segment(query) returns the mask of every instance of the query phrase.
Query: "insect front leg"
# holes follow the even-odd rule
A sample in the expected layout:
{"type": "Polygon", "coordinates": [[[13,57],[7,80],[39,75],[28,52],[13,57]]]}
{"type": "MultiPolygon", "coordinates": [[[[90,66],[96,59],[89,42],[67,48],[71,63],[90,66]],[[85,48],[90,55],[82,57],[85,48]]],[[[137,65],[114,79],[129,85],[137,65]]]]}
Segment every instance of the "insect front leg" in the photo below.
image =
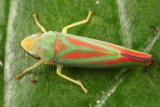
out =
{"type": "Polygon", "coordinates": [[[26,69],[20,74],[16,76],[17,79],[22,76],[26,73],[32,69],[36,68],[38,66],[45,61],[41,60],[39,61],[32,66],[26,69]]]}
{"type": "Polygon", "coordinates": [[[64,27],[62,31],[62,33],[67,33],[67,29],[71,28],[72,27],[80,25],[88,22],[92,13],[90,10],[87,17],[85,20],[79,21],[77,22],[64,27]]]}
{"type": "Polygon", "coordinates": [[[35,20],[37,25],[41,28],[42,32],[46,32],[45,28],[40,24],[37,18],[35,13],[34,12],[33,16],[35,20]]]}
{"type": "Polygon", "coordinates": [[[57,66],[57,74],[63,78],[68,80],[69,81],[70,81],[80,86],[81,86],[81,87],[86,94],[88,91],[83,85],[80,81],[77,81],[62,74],[61,71],[63,66],[58,64],[56,64],[57,66]]]}
{"type": "Polygon", "coordinates": [[[52,62],[44,61],[45,64],[51,64],[55,65],[57,63],[52,62]]]}

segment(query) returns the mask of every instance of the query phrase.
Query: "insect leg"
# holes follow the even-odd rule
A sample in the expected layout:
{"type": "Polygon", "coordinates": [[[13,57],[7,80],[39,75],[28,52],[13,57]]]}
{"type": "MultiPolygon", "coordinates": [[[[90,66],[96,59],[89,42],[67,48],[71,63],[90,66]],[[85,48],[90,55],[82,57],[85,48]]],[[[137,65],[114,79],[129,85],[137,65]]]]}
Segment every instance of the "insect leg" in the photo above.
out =
{"type": "Polygon", "coordinates": [[[64,27],[62,31],[62,33],[67,33],[67,29],[81,24],[87,23],[92,13],[93,12],[89,11],[87,18],[81,21],[79,21],[77,22],[64,27]]]}
{"type": "Polygon", "coordinates": [[[87,88],[86,90],[85,88],[81,82],[79,81],[73,80],[73,79],[66,76],[62,74],[61,73],[62,67],[64,66],[57,64],[56,63],[57,67],[57,74],[63,78],[68,80],[69,81],[70,81],[80,86],[81,86],[81,87],[86,94],[88,92],[87,88]]]}
{"type": "Polygon", "coordinates": [[[55,65],[57,63],[52,62],[44,61],[45,64],[51,64],[55,65]]]}
{"type": "Polygon", "coordinates": [[[32,69],[36,68],[38,66],[45,61],[41,60],[39,61],[32,66],[26,69],[20,74],[16,76],[17,79],[22,76],[26,73],[32,69]]]}
{"type": "Polygon", "coordinates": [[[41,28],[42,32],[46,32],[45,28],[40,24],[37,18],[35,13],[34,12],[33,16],[35,20],[37,25],[41,28]]]}

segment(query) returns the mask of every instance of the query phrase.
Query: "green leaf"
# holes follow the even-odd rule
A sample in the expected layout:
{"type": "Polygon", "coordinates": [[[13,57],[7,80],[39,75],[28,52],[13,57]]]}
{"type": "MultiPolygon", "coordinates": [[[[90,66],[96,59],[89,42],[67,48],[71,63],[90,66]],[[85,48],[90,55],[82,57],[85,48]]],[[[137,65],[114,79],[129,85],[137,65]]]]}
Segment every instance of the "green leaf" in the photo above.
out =
{"type": "Polygon", "coordinates": [[[16,107],[21,106],[36,106],[40,107],[57,106],[55,107],[64,106],[131,106],[160,106],[159,100],[160,96],[160,73],[158,72],[160,69],[160,49],[159,34],[155,37],[152,35],[157,32],[156,28],[160,26],[160,4],[159,0],[115,0],[117,1],[109,0],[50,0],[46,1],[42,0],[13,0],[9,1],[1,0],[2,5],[0,7],[0,20],[1,18],[0,27],[1,27],[0,32],[0,46],[2,47],[0,51],[0,60],[3,64],[3,66],[0,65],[0,84],[3,88],[0,88],[0,105],[4,105],[8,107],[12,106],[16,107]],[[90,21],[86,24],[75,27],[68,30],[68,33],[92,38],[109,42],[131,48],[137,50],[144,50],[148,44],[149,48],[146,49],[151,50],[150,54],[154,54],[154,64],[148,69],[148,73],[143,73],[144,68],[120,69],[113,69],[109,70],[105,69],[90,69],[67,67],[63,67],[62,73],[77,80],[80,80],[89,91],[89,93],[85,95],[80,87],[60,77],[56,73],[56,67],[52,65],[48,65],[42,64],[28,73],[18,80],[15,77],[25,69],[33,65],[37,60],[26,54],[24,50],[21,48],[20,43],[22,39],[29,35],[40,31],[40,29],[36,24],[31,14],[36,13],[39,21],[45,27],[47,31],[54,31],[61,32],[64,27],[72,23],[85,19],[89,10],[94,11],[90,21]],[[158,38],[156,41],[150,42],[153,38],[158,38]],[[36,79],[35,83],[31,82],[36,79]]]}
{"type": "Polygon", "coordinates": [[[5,55],[4,56],[5,51],[4,53],[5,49],[6,34],[7,26],[8,17],[9,5],[10,1],[0,0],[0,106],[2,106],[4,102],[4,77],[3,79],[4,71],[3,73],[4,67],[4,57],[5,55]]]}

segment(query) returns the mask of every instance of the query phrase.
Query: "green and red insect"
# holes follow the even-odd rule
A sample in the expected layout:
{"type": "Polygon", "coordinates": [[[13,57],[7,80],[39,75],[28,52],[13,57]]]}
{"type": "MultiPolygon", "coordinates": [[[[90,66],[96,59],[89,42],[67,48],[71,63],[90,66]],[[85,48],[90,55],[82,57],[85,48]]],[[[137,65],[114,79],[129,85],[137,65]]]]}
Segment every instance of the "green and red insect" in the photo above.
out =
{"type": "Polygon", "coordinates": [[[84,87],[81,82],[72,79],[62,74],[61,75],[61,70],[63,66],[63,65],[68,66],[80,67],[87,68],[110,68],[137,67],[142,67],[150,65],[152,62],[152,55],[145,53],[126,48],[124,47],[109,43],[93,39],[67,34],[67,29],[84,23],[87,23],[90,17],[92,12],[89,12],[88,17],[84,20],[77,22],[63,28],[62,33],[61,33],[53,31],[46,32],[44,28],[38,21],[35,14],[34,15],[37,25],[41,28],[42,32],[43,33],[36,33],[29,36],[22,40],[21,45],[27,53],[28,53],[35,58],[41,59],[40,60],[40,61],[25,70],[23,70],[25,71],[16,77],[18,78],[24,74],[28,71],[36,67],[42,63],[53,64],[57,65],[57,74],[64,78],[81,86],[85,93],[89,92],[84,87]]]}

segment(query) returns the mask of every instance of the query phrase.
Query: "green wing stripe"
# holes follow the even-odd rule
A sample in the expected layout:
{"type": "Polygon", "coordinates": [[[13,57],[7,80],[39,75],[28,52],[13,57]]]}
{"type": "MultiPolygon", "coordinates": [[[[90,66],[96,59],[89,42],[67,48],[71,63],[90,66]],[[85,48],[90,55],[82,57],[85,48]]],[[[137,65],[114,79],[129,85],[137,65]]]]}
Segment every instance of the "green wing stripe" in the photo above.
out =
{"type": "Polygon", "coordinates": [[[111,68],[116,69],[114,68],[118,69],[116,68],[122,68],[126,67],[126,64],[128,68],[131,67],[135,67],[133,66],[137,67],[141,67],[146,65],[145,64],[141,62],[127,62],[112,64],[98,63],[97,62],[95,67],[95,63],[84,63],[78,64],[80,63],[70,63],[64,62],[66,63],[63,62],[59,64],[62,64],[66,66],[71,66],[85,68],[111,68]]]}
{"type": "Polygon", "coordinates": [[[60,59],[56,60],[55,58],[55,62],[62,63],[64,62],[69,63],[83,63],[97,61],[111,60],[117,59],[120,57],[113,55],[107,55],[105,56],[98,56],[94,57],[82,58],[68,59],[60,59]]]}

